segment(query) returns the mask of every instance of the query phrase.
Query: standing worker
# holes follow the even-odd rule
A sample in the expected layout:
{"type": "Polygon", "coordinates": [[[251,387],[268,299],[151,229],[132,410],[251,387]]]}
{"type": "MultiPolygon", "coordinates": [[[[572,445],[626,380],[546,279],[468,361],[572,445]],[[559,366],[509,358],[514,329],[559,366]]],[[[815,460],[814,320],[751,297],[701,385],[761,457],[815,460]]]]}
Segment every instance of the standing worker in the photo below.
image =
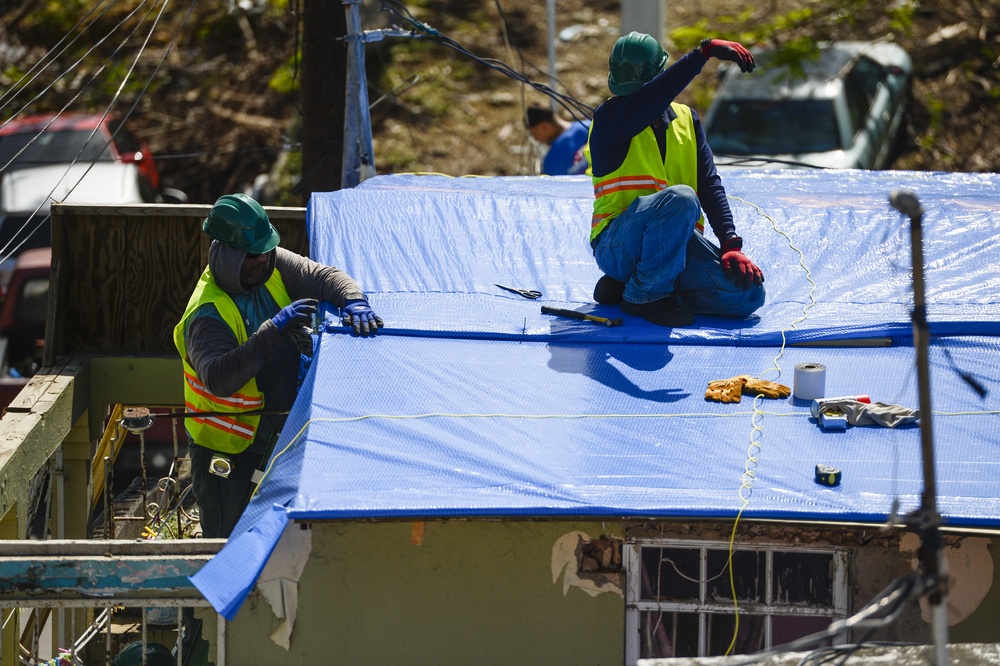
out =
{"type": "Polygon", "coordinates": [[[659,325],[675,327],[692,325],[695,313],[743,318],[748,316],[764,304],[763,272],[742,252],[742,239],[738,236],[724,188],[697,114],[685,105],[673,101],[713,57],[734,62],[746,73],[754,69],[753,55],[739,43],[709,39],[664,71],[668,56],[653,36],[633,31],[617,40],[610,54],[608,83],[613,96],[596,108],[586,152],[595,191],[590,239],[598,266],[605,274],[595,286],[594,298],[600,304],[620,304],[621,310],[659,325]],[[705,239],[703,209],[722,248],[705,239]]]}
{"type": "Polygon", "coordinates": [[[542,173],[548,175],[570,175],[585,174],[587,166],[587,162],[584,151],[588,136],[590,121],[577,121],[569,122],[556,115],[553,110],[533,104],[526,112],[528,130],[534,140],[549,147],[543,160],[542,173]]]}
{"type": "Polygon", "coordinates": [[[326,300],[341,309],[342,320],[358,336],[374,335],[382,325],[357,283],[346,273],[278,247],[281,238],[258,202],[243,194],[223,195],[213,206],[202,227],[211,240],[209,261],[174,332],[174,341],[183,362],[186,411],[210,413],[202,418],[186,418],[193,482],[204,538],[227,538],[239,520],[260,471],[264,466],[298,391],[300,352],[295,336],[301,340],[317,311],[317,300],[326,300]]]}

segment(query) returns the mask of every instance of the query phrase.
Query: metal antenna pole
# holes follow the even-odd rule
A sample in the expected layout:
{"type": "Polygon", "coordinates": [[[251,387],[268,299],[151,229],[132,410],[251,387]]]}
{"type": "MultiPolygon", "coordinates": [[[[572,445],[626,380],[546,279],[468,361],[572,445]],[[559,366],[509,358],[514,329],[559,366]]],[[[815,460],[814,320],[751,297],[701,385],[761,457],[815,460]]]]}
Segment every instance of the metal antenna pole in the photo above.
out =
{"type": "Polygon", "coordinates": [[[359,0],[341,0],[346,10],[348,53],[347,82],[345,94],[345,119],[342,188],[350,188],[375,175],[372,132],[370,115],[365,62],[365,40],[361,29],[359,0]]]}
{"type": "Polygon", "coordinates": [[[932,583],[928,596],[932,617],[932,635],[935,648],[935,663],[939,666],[946,666],[948,662],[947,642],[948,642],[945,568],[943,564],[941,539],[938,528],[940,520],[936,507],[936,485],[933,452],[932,420],[929,369],[929,329],[926,316],[924,269],[922,242],[922,207],[915,193],[904,190],[894,190],[890,195],[890,203],[897,210],[911,219],[911,248],[914,300],[912,320],[918,379],[921,443],[924,483],[918,524],[922,538],[921,545],[923,570],[932,583]]]}
{"type": "MultiPolygon", "coordinates": [[[[547,18],[549,87],[554,90],[557,88],[556,70],[556,13],[555,0],[547,0],[547,18]]],[[[553,111],[557,111],[556,101],[552,98],[550,104],[553,111]]]]}

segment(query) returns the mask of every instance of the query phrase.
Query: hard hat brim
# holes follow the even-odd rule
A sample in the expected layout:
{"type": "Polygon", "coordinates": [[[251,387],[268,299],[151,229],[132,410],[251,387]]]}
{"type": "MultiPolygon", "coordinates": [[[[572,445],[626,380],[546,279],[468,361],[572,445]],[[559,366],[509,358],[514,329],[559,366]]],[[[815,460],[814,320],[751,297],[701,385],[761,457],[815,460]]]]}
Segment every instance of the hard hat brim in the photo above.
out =
{"type": "Polygon", "coordinates": [[[270,234],[263,239],[259,240],[246,251],[251,254],[264,254],[270,251],[279,245],[280,241],[280,235],[276,229],[272,225],[270,234]]]}

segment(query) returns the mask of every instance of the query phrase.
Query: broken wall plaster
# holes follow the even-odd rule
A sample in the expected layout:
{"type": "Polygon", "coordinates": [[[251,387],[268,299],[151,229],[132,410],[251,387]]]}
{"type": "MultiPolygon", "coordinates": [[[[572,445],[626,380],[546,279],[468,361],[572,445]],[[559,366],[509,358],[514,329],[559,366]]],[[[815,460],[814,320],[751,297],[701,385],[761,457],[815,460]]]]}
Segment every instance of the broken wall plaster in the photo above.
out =
{"type": "Polygon", "coordinates": [[[553,544],[551,566],[553,584],[557,583],[561,575],[563,579],[563,594],[567,595],[570,588],[575,587],[593,596],[606,592],[614,593],[624,597],[623,578],[622,573],[608,573],[600,569],[621,571],[621,539],[602,535],[597,539],[593,539],[583,531],[572,531],[558,538],[553,544]],[[583,566],[595,568],[592,572],[585,571],[583,566]],[[617,569],[615,567],[615,553],[617,549],[617,569]],[[593,564],[589,562],[585,565],[584,560],[591,560],[593,564]]]}
{"type": "Polygon", "coordinates": [[[278,622],[271,635],[271,640],[286,650],[290,650],[290,637],[296,620],[298,600],[298,584],[312,549],[312,531],[290,520],[257,581],[257,587],[270,606],[278,622]]]}
{"type": "MultiPolygon", "coordinates": [[[[948,626],[953,626],[963,621],[976,611],[991,589],[994,575],[994,561],[989,549],[990,539],[978,537],[957,538],[952,537],[943,540],[944,546],[943,551],[948,579],[946,602],[948,613],[948,626]]],[[[917,571],[920,566],[919,550],[920,546],[920,538],[918,534],[906,533],[900,541],[899,548],[901,553],[909,557],[913,570],[917,571]]],[[[931,608],[924,595],[920,599],[921,615],[925,623],[931,623],[931,608]]]]}

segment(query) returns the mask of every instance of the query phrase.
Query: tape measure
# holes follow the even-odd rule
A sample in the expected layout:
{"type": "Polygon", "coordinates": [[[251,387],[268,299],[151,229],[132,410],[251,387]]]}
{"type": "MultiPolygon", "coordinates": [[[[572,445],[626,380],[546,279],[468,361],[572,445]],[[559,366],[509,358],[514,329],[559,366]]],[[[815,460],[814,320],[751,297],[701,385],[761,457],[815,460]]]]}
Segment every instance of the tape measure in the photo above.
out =
{"type": "Polygon", "coordinates": [[[815,481],[821,485],[830,487],[840,485],[842,474],[839,469],[821,464],[815,465],[815,481]]]}

